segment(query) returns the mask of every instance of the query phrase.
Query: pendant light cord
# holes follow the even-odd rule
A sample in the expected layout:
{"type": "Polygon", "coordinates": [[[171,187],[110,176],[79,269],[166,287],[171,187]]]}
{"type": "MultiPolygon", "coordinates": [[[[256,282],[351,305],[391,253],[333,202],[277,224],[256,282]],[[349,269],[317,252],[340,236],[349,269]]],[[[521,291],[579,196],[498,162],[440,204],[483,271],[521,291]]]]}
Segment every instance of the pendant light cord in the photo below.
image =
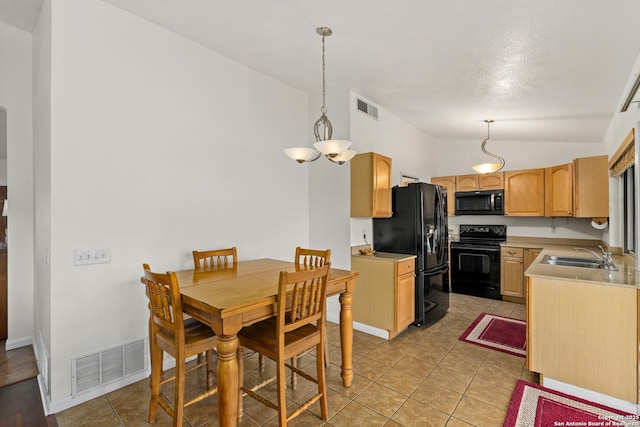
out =
{"type": "Polygon", "coordinates": [[[326,83],[325,74],[325,35],[323,35],[322,38],[322,102],[321,113],[326,115],[327,111],[327,110],[325,106],[325,101],[326,91],[325,87],[326,83]]]}

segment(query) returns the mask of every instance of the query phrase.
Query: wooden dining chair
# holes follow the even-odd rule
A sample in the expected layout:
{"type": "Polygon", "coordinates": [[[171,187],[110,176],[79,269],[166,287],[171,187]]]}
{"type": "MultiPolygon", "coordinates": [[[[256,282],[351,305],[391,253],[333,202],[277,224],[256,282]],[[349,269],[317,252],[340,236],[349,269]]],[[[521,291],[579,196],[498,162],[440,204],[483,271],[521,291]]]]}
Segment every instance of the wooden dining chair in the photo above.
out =
{"type": "Polygon", "coordinates": [[[306,249],[299,247],[296,247],[295,260],[296,265],[298,268],[303,267],[320,267],[330,262],[331,249],[324,250],[306,249]]]}
{"type": "MultiPolygon", "coordinates": [[[[330,262],[331,249],[323,250],[307,249],[297,246],[295,256],[296,269],[300,270],[304,268],[315,267],[320,267],[330,262]]],[[[324,334],[324,350],[325,366],[329,366],[330,362],[329,355],[328,340],[326,335],[327,331],[326,325],[325,323],[324,334]]],[[[291,378],[291,385],[294,390],[297,386],[297,377],[295,371],[292,371],[291,378]]],[[[308,349],[307,351],[302,353],[299,357],[309,354],[313,349],[308,349]]],[[[292,361],[293,367],[297,366],[297,356],[292,361]]]]}
{"type": "Polygon", "coordinates": [[[209,326],[190,318],[185,320],[183,314],[179,286],[175,273],[152,273],[148,264],[143,264],[145,277],[146,293],[149,300],[150,317],[149,322],[149,336],[151,367],[151,376],[150,380],[151,396],[148,422],[154,422],[158,405],[173,418],[173,427],[182,426],[185,408],[217,393],[217,388],[212,387],[214,375],[212,364],[212,353],[217,343],[217,337],[209,326]],[[186,374],[206,365],[207,375],[207,388],[185,403],[185,392],[186,374]],[[174,375],[167,376],[163,369],[163,357],[165,351],[176,360],[174,375]],[[162,396],[162,386],[169,382],[176,382],[173,403],[162,396]],[[205,352],[204,362],[198,361],[194,366],[187,369],[186,359],[205,352]]]}
{"type": "Polygon", "coordinates": [[[236,266],[238,261],[236,247],[231,248],[202,251],[192,251],[195,269],[221,269],[232,268],[236,266]]]}
{"type": "MultiPolygon", "coordinates": [[[[286,426],[288,422],[299,415],[319,399],[322,419],[326,421],[328,417],[328,406],[326,390],[324,355],[323,349],[324,341],[326,285],[330,264],[326,263],[323,267],[304,271],[288,272],[284,271],[280,272],[278,293],[276,305],[276,316],[241,329],[238,334],[239,344],[243,347],[260,353],[276,362],[277,404],[256,392],[273,381],[264,381],[252,388],[242,386],[240,390],[261,403],[278,411],[279,425],[286,426]],[[310,397],[290,414],[287,414],[286,377],[285,366],[308,380],[317,384],[317,392],[310,397]],[[316,347],[316,378],[285,362],[311,347],[316,347]],[[287,300],[291,300],[291,308],[287,309],[287,300]]],[[[239,364],[244,363],[240,357],[239,364]]],[[[240,372],[244,371],[241,365],[240,372]]]]}

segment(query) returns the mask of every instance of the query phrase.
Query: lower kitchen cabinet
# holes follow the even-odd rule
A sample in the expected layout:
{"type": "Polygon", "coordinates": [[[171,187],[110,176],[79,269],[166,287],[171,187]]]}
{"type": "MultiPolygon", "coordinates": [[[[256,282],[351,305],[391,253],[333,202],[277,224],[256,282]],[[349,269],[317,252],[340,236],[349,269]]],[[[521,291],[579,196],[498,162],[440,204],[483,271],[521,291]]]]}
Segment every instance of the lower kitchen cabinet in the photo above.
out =
{"type": "Polygon", "coordinates": [[[640,297],[635,286],[623,286],[593,283],[549,277],[536,277],[527,279],[527,368],[533,372],[538,372],[545,381],[550,379],[633,403],[638,403],[638,327],[638,305],[640,297]]]}
{"type": "Polygon", "coordinates": [[[524,303],[525,293],[525,278],[524,273],[530,265],[541,252],[541,248],[528,248],[504,246],[501,249],[501,294],[505,300],[524,303]]]}
{"type": "Polygon", "coordinates": [[[353,255],[351,259],[351,269],[359,272],[359,282],[354,292],[352,313],[354,321],[377,328],[387,330],[389,339],[393,338],[415,320],[415,255],[377,253],[373,255],[353,255]]]}

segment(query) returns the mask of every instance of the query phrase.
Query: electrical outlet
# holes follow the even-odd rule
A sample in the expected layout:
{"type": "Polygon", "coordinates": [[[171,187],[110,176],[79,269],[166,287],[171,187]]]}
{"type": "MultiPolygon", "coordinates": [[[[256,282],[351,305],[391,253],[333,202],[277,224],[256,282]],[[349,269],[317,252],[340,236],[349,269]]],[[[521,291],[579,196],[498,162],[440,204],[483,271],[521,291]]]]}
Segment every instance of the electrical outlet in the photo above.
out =
{"type": "Polygon", "coordinates": [[[110,249],[107,247],[100,247],[102,248],[86,249],[74,249],[73,255],[74,266],[97,264],[110,262],[110,249]]]}

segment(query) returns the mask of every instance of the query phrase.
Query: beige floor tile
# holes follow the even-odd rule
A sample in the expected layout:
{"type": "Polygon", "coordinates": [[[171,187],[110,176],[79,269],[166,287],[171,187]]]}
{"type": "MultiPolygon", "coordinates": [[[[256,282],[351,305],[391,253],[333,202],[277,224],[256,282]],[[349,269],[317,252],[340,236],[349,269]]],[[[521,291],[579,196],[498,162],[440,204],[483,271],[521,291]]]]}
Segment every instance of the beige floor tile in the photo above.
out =
{"type": "Polygon", "coordinates": [[[517,381],[520,377],[521,373],[515,372],[512,370],[506,370],[500,367],[495,366],[483,363],[477,371],[476,376],[491,384],[505,388],[512,389],[514,388],[517,381]]]}
{"type": "Polygon", "coordinates": [[[412,399],[408,399],[402,406],[393,416],[391,419],[406,427],[444,427],[450,416],[434,408],[412,399]]]}
{"type": "Polygon", "coordinates": [[[504,388],[490,384],[476,376],[472,381],[464,395],[468,396],[497,407],[501,409],[507,410],[510,402],[513,391],[513,389],[504,388]]]}
{"type": "Polygon", "coordinates": [[[364,358],[359,359],[357,364],[354,365],[354,373],[358,375],[362,376],[370,380],[375,380],[384,374],[390,367],[382,363],[376,361],[367,357],[362,357],[364,358]]]}
{"type": "Polygon", "coordinates": [[[402,394],[402,395],[407,396],[411,395],[422,381],[422,378],[414,376],[393,368],[392,368],[387,371],[379,378],[376,381],[376,383],[402,394]]]}
{"type": "Polygon", "coordinates": [[[437,367],[443,367],[463,373],[468,375],[473,376],[482,363],[484,359],[475,359],[456,353],[449,352],[442,360],[437,367]]]}
{"type": "Polygon", "coordinates": [[[467,374],[438,365],[427,378],[426,380],[432,383],[463,394],[474,376],[473,374],[467,374]]]}
{"type": "Polygon", "coordinates": [[[56,417],[59,427],[73,427],[81,425],[111,414],[115,414],[113,409],[109,401],[106,396],[99,397],[56,414],[56,417]]]}
{"type": "Polygon", "coordinates": [[[494,406],[480,401],[464,395],[453,414],[454,417],[478,427],[502,427],[506,416],[506,410],[499,409],[494,406]]]}
{"type": "Polygon", "coordinates": [[[418,358],[408,355],[406,355],[398,361],[394,367],[396,369],[418,378],[426,378],[437,365],[437,360],[436,362],[423,358],[418,358]]]}
{"type": "Polygon", "coordinates": [[[356,402],[352,402],[329,421],[330,425],[334,427],[344,427],[365,426],[369,426],[373,427],[378,426],[384,426],[388,419],[388,418],[367,407],[356,402]]]}
{"type": "Polygon", "coordinates": [[[411,396],[412,399],[428,405],[437,409],[447,414],[452,414],[461,398],[463,394],[440,386],[428,381],[425,381],[419,386],[411,396]]]}
{"type": "Polygon", "coordinates": [[[374,383],[360,394],[355,400],[357,402],[387,417],[391,417],[408,398],[402,394],[378,384],[374,383]]]}
{"type": "Polygon", "coordinates": [[[458,419],[454,417],[451,417],[448,422],[447,421],[446,427],[474,427],[473,425],[458,419]]]}

